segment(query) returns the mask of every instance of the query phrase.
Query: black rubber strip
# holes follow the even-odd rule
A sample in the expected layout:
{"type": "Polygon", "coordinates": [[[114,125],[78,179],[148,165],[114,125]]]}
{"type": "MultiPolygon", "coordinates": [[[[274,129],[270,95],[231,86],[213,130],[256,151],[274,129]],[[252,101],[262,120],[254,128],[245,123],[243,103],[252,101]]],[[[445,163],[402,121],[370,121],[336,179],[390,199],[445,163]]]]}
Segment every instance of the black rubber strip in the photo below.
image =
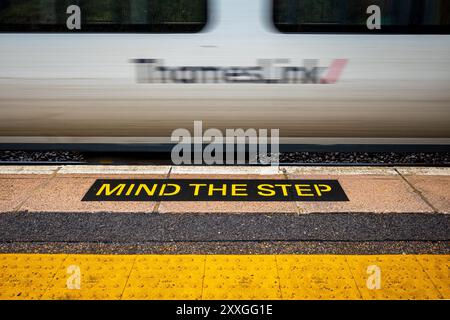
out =
{"type": "Polygon", "coordinates": [[[194,242],[225,241],[446,241],[450,239],[450,215],[414,213],[410,214],[350,214],[346,213],[297,215],[293,214],[159,214],[135,213],[24,213],[0,213],[0,242],[88,242],[123,243],[189,241],[194,242]]]}

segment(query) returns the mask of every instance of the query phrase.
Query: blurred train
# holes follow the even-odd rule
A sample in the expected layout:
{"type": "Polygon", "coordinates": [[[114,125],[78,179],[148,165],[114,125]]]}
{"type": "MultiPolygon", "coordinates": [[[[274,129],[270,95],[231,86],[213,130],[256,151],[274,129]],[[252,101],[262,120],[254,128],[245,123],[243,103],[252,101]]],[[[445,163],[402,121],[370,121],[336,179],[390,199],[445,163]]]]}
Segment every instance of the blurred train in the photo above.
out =
{"type": "Polygon", "coordinates": [[[79,148],[119,147],[125,149],[130,146],[154,149],[170,145],[171,132],[178,128],[192,128],[195,120],[202,120],[204,128],[253,128],[280,129],[280,142],[284,145],[300,149],[312,146],[355,145],[412,145],[416,147],[437,146],[448,149],[450,142],[450,1],[434,0],[375,0],[371,1],[337,0],[97,0],[0,0],[0,148],[72,147],[79,148]],[[381,26],[371,28],[367,24],[378,20],[381,26]],[[372,4],[381,11],[367,10],[372,4]]]}

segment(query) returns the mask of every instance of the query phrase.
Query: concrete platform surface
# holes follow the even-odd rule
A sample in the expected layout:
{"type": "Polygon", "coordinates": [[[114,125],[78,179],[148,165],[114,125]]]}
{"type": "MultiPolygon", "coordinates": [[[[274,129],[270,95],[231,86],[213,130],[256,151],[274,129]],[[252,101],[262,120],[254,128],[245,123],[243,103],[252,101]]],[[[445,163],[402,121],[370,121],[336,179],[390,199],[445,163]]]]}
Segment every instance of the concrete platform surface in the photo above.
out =
{"type": "Polygon", "coordinates": [[[445,214],[450,213],[450,168],[412,168],[348,167],[261,167],[147,166],[109,166],[70,165],[66,166],[0,166],[0,213],[27,212],[31,213],[46,212],[83,212],[87,213],[102,212],[129,213],[205,213],[223,213],[232,214],[259,213],[263,214],[272,213],[304,214],[319,213],[351,213],[402,214],[406,213],[445,214]],[[350,200],[346,202],[325,202],[283,201],[274,202],[236,201],[229,202],[221,201],[136,201],[116,202],[108,201],[82,202],[82,198],[97,179],[275,179],[288,181],[294,179],[315,179],[338,180],[350,200]]]}

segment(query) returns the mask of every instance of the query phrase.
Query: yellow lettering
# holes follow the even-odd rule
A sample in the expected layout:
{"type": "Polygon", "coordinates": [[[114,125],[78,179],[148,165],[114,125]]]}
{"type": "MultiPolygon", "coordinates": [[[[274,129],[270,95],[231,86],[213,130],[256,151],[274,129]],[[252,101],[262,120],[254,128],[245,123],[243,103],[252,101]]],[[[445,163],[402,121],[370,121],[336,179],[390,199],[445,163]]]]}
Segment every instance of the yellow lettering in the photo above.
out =
{"type": "Polygon", "coordinates": [[[195,187],[194,192],[194,196],[198,196],[199,194],[200,188],[203,187],[207,186],[207,184],[189,184],[190,187],[195,187]]]}
{"type": "Polygon", "coordinates": [[[160,196],[172,196],[178,194],[181,189],[182,188],[178,185],[174,184],[166,184],[168,185],[163,185],[164,191],[162,190],[161,189],[162,193],[160,193],[160,196]],[[170,193],[166,193],[164,192],[167,187],[174,187],[174,191],[170,193]]]}
{"type": "Polygon", "coordinates": [[[330,192],[332,190],[331,186],[323,184],[316,185],[316,183],[314,186],[317,193],[319,197],[323,195],[321,194],[324,192],[330,192]]]}
{"type": "Polygon", "coordinates": [[[284,196],[288,196],[288,192],[287,187],[291,187],[291,185],[289,184],[277,184],[274,186],[279,187],[281,187],[282,191],[284,196]]]}
{"type": "Polygon", "coordinates": [[[156,190],[157,186],[157,184],[155,184],[153,185],[151,191],[146,184],[140,184],[135,193],[135,196],[139,196],[142,190],[143,189],[144,189],[148,196],[153,196],[156,190]]]}
{"type": "Polygon", "coordinates": [[[298,196],[314,196],[314,194],[310,193],[302,193],[305,192],[311,192],[312,190],[310,185],[304,184],[298,184],[300,185],[295,185],[295,186],[298,196]]]}
{"type": "Polygon", "coordinates": [[[110,196],[114,193],[116,192],[116,196],[120,196],[122,193],[126,185],[127,184],[120,184],[117,186],[112,190],[111,189],[111,185],[109,184],[103,184],[97,193],[96,196],[100,196],[105,189],[105,194],[106,196],[110,196]]]}
{"type": "Polygon", "coordinates": [[[246,194],[247,189],[247,185],[245,184],[232,184],[231,189],[232,196],[248,196],[247,192],[246,194]],[[239,192],[245,192],[243,193],[237,193],[239,192]]]}
{"type": "Polygon", "coordinates": [[[223,183],[222,188],[218,187],[220,188],[214,188],[214,185],[212,184],[209,185],[208,195],[211,196],[214,194],[212,193],[216,191],[220,191],[222,192],[222,196],[226,196],[226,186],[228,185],[224,184],[223,183]]]}
{"type": "Polygon", "coordinates": [[[260,191],[258,191],[258,195],[266,197],[274,196],[277,193],[273,190],[274,186],[273,185],[267,184],[261,184],[256,188],[260,191]]]}
{"type": "Polygon", "coordinates": [[[134,188],[135,186],[135,184],[131,184],[130,187],[129,186],[127,193],[126,191],[126,196],[129,196],[134,188]]]}

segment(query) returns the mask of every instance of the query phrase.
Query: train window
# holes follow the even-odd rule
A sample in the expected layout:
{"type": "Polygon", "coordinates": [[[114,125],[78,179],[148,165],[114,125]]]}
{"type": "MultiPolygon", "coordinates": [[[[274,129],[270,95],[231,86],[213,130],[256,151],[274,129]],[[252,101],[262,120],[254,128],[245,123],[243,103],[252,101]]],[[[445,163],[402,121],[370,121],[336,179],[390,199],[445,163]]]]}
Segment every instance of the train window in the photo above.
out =
{"type": "Polygon", "coordinates": [[[0,0],[0,32],[120,32],[178,33],[189,33],[198,32],[206,25],[207,15],[207,0],[78,0],[0,0]]]}
{"type": "Polygon", "coordinates": [[[450,1],[446,0],[273,0],[273,12],[275,25],[281,32],[294,33],[304,32],[349,33],[385,33],[416,34],[448,34],[450,30],[450,1]]]}

